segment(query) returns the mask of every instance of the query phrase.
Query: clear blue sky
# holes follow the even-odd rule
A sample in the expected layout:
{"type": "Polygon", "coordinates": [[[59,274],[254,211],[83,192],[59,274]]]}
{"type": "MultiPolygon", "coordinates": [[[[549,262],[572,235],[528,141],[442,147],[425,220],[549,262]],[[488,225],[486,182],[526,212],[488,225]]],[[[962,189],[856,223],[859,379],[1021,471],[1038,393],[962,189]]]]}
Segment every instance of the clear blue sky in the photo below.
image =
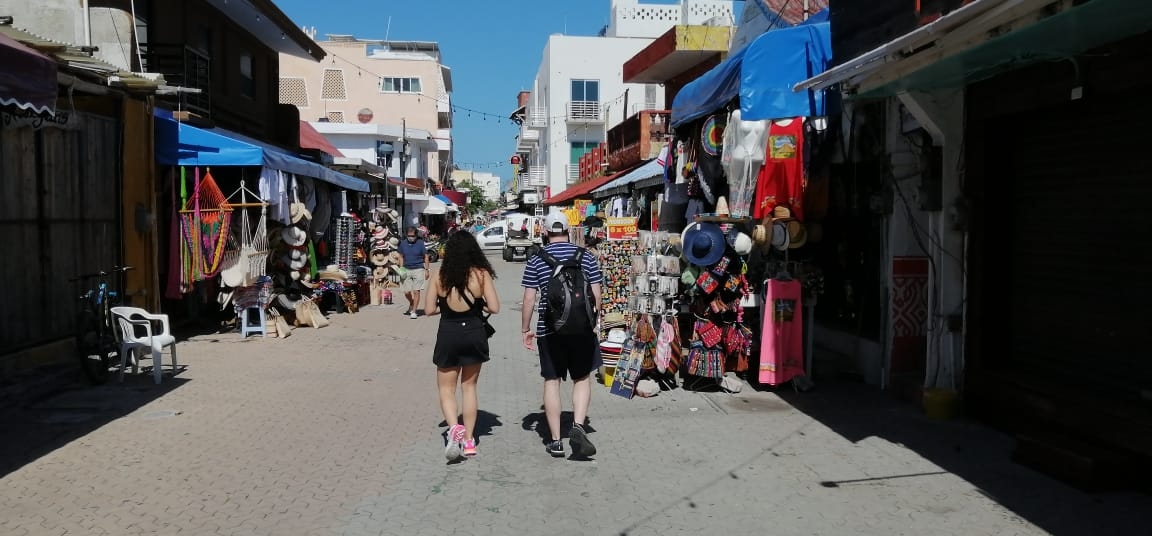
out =
{"type": "MultiPolygon", "coordinates": [[[[554,33],[577,35],[595,35],[608,23],[610,0],[493,0],[486,2],[471,0],[408,1],[352,0],[276,0],[276,4],[299,26],[316,27],[318,40],[326,34],[351,34],[361,38],[424,41],[435,41],[440,44],[445,64],[452,69],[454,89],[452,97],[454,105],[497,115],[486,117],[458,109],[453,130],[455,161],[465,168],[470,163],[503,163],[498,167],[476,169],[497,174],[507,183],[511,177],[511,168],[507,163],[515,148],[516,126],[506,119],[515,109],[517,92],[531,87],[548,36],[554,33]]],[[[644,3],[677,4],[677,0],[644,0],[644,3]]],[[[738,13],[744,2],[735,2],[738,13]]]]}

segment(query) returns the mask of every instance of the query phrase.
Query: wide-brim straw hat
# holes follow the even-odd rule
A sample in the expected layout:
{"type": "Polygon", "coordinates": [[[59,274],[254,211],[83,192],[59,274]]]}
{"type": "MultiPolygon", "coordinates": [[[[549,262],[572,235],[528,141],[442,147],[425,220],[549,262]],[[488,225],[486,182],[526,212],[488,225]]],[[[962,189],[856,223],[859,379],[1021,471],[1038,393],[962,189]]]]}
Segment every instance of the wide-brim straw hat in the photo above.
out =
{"type": "Polygon", "coordinates": [[[303,203],[296,202],[291,204],[289,208],[290,221],[294,224],[299,223],[304,220],[311,220],[312,216],[310,212],[303,203]]]}
{"type": "Polygon", "coordinates": [[[323,270],[319,271],[317,276],[319,280],[340,281],[347,281],[348,277],[347,273],[336,265],[329,265],[323,270]]]}

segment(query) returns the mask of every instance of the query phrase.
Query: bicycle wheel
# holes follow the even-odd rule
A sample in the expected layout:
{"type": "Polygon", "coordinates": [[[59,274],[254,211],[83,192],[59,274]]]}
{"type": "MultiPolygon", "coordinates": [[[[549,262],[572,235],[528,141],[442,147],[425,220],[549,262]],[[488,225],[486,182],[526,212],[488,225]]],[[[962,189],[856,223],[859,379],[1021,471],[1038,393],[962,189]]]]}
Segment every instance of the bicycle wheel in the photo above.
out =
{"type": "Polygon", "coordinates": [[[76,345],[76,355],[84,375],[88,382],[94,385],[99,385],[107,382],[110,376],[110,363],[112,355],[117,353],[115,341],[101,335],[95,325],[89,325],[77,336],[76,345]]]}

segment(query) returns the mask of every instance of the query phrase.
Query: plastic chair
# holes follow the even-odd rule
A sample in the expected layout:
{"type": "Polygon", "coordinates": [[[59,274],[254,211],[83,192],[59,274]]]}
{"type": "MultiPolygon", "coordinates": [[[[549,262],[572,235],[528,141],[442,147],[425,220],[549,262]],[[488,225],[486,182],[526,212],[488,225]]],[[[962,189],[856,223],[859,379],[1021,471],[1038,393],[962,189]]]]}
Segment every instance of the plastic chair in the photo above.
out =
{"type": "Polygon", "coordinates": [[[175,346],[176,338],[170,332],[168,314],[152,314],[143,309],[131,307],[113,307],[111,312],[120,328],[120,351],[121,361],[118,381],[123,381],[123,374],[131,353],[134,374],[138,372],[138,350],[149,349],[153,363],[154,382],[160,385],[162,377],[162,352],[164,347],[169,347],[174,375],[177,370],[177,362],[175,346]],[[154,326],[159,323],[160,332],[154,332],[154,326]]]}

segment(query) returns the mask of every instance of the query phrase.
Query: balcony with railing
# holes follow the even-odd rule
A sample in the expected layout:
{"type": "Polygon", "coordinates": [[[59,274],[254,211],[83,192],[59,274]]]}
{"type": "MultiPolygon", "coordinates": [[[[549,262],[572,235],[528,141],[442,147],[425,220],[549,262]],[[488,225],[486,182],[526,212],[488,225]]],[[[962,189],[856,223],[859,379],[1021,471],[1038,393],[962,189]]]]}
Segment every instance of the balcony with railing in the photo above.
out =
{"type": "Polygon", "coordinates": [[[604,120],[602,107],[601,103],[592,101],[571,101],[567,103],[567,121],[571,123],[600,123],[604,120]]]}
{"type": "Polygon", "coordinates": [[[607,160],[610,169],[623,169],[657,157],[662,149],[670,140],[672,132],[670,124],[671,112],[666,110],[643,110],[610,129],[607,134],[607,160]]]}
{"type": "Polygon", "coordinates": [[[568,164],[566,171],[566,183],[569,185],[577,184],[581,178],[581,169],[579,164],[568,164]]]}
{"type": "Polygon", "coordinates": [[[541,107],[539,108],[533,108],[529,110],[527,120],[528,126],[532,128],[546,128],[548,125],[548,112],[546,108],[541,107]]]}
{"type": "Polygon", "coordinates": [[[517,150],[523,152],[531,151],[537,144],[540,138],[540,131],[535,129],[529,128],[526,124],[522,124],[519,129],[519,133],[517,137],[517,150]]]}
{"type": "Polygon", "coordinates": [[[177,108],[190,112],[204,118],[211,118],[211,91],[212,87],[211,72],[211,59],[208,55],[182,44],[166,44],[149,43],[140,45],[145,59],[144,71],[162,74],[171,86],[199,89],[200,93],[188,93],[180,92],[164,98],[171,99],[177,108]]]}
{"type": "Polygon", "coordinates": [[[529,165],[523,184],[533,187],[546,187],[548,186],[546,166],[542,165],[529,165]]]}

